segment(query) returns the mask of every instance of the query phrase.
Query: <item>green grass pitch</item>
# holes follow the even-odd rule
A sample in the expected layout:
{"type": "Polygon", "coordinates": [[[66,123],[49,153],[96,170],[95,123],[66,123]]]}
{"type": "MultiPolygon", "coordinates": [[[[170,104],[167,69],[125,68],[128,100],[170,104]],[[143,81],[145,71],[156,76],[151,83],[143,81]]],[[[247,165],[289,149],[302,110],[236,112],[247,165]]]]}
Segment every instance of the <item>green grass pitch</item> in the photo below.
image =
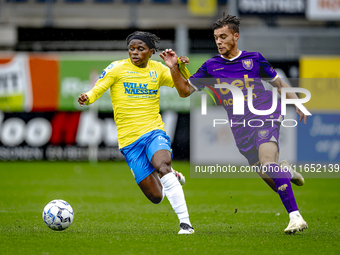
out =
{"type": "Polygon", "coordinates": [[[177,235],[179,228],[177,217],[166,199],[160,205],[155,205],[148,201],[136,184],[125,162],[110,162],[94,164],[75,162],[0,162],[0,254],[114,254],[293,254],[340,254],[340,179],[307,179],[304,187],[293,187],[300,211],[309,225],[309,229],[290,236],[283,233],[288,223],[288,216],[277,195],[260,179],[250,172],[250,179],[198,179],[190,178],[189,162],[174,162],[173,167],[187,176],[187,183],[184,188],[191,221],[196,231],[194,235],[183,236],[177,235]],[[53,199],[63,199],[69,202],[74,209],[75,217],[73,224],[66,230],[58,232],[49,229],[42,220],[42,211],[45,205],[53,199]]]}

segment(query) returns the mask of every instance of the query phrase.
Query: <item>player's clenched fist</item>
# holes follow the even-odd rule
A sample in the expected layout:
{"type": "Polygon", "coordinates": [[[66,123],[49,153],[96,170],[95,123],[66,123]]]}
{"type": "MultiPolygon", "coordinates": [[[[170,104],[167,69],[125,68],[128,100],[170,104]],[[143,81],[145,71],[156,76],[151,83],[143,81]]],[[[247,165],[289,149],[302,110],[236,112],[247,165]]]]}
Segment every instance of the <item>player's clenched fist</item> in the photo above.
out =
{"type": "Polygon", "coordinates": [[[185,56],[180,56],[179,58],[181,62],[185,63],[187,66],[189,63],[189,58],[185,56]]]}
{"type": "Polygon", "coordinates": [[[85,102],[88,101],[88,96],[84,93],[82,93],[78,98],[78,102],[82,108],[83,105],[85,105],[85,102]]]}

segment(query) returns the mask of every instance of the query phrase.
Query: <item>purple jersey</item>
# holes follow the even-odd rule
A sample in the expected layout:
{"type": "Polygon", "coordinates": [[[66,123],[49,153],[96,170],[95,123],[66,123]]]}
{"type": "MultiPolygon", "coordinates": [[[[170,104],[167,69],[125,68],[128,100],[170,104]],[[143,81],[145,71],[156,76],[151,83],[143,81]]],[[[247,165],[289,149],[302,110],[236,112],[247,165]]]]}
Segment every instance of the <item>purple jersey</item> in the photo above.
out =
{"type": "MultiPolygon", "coordinates": [[[[244,115],[233,115],[233,98],[232,94],[228,89],[222,88],[216,89],[224,107],[228,113],[229,121],[240,123],[254,119],[259,119],[264,121],[268,119],[281,121],[281,114],[280,116],[281,108],[279,101],[276,109],[271,115],[254,115],[248,108],[247,101],[247,88],[250,87],[253,89],[253,105],[256,110],[266,110],[271,108],[272,104],[272,92],[265,89],[260,79],[266,79],[269,81],[274,81],[277,77],[277,73],[266,59],[259,52],[252,52],[240,51],[239,55],[234,58],[229,60],[224,58],[221,55],[217,55],[207,60],[189,80],[190,84],[197,90],[201,90],[205,87],[208,82],[211,85],[216,84],[226,83],[237,86],[242,91],[245,96],[244,109],[244,115]],[[213,78],[207,82],[207,78],[213,78]]],[[[232,125],[232,129],[236,142],[240,139],[253,135],[253,130],[246,131],[247,127],[245,127],[242,125],[232,125]]],[[[258,125],[258,123],[254,123],[254,125],[258,125]]]]}
{"type": "MultiPolygon", "coordinates": [[[[207,60],[189,80],[191,85],[197,90],[201,90],[207,85],[207,80],[202,78],[213,78],[209,85],[216,84],[226,83],[237,86],[241,90],[247,99],[247,88],[250,87],[253,89],[253,105],[256,110],[266,110],[271,108],[272,104],[272,92],[265,89],[260,79],[267,79],[270,81],[276,80],[277,75],[276,71],[260,53],[254,52],[241,51],[238,56],[230,60],[224,58],[219,55],[217,55],[207,60]]],[[[235,122],[242,122],[243,120],[256,119],[279,119],[280,117],[281,106],[279,101],[276,111],[268,116],[255,115],[249,111],[246,99],[244,103],[245,108],[244,115],[233,115],[233,100],[232,93],[227,89],[220,88],[216,90],[222,102],[224,107],[227,111],[229,119],[231,119],[235,122]]]]}

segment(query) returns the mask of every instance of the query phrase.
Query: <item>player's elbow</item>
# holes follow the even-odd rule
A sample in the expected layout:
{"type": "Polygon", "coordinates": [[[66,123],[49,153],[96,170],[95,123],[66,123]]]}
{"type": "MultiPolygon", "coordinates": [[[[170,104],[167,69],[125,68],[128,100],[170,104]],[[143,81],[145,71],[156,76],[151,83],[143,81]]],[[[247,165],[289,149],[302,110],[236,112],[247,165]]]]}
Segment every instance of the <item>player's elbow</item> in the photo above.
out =
{"type": "Polygon", "coordinates": [[[177,89],[178,93],[180,97],[185,98],[189,96],[190,96],[191,93],[190,86],[184,86],[182,87],[177,89]]]}
{"type": "Polygon", "coordinates": [[[183,98],[185,98],[189,96],[190,96],[190,91],[181,91],[180,93],[179,91],[179,96],[183,98]]]}

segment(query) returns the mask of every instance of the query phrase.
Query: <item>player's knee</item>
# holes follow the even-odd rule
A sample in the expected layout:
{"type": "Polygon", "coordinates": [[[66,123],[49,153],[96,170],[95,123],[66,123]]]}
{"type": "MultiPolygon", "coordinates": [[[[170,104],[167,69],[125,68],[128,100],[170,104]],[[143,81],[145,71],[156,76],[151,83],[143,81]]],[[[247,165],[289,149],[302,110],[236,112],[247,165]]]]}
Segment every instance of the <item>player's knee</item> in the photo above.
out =
{"type": "Polygon", "coordinates": [[[151,162],[155,169],[160,175],[160,177],[164,176],[166,174],[171,172],[171,155],[169,151],[165,150],[162,150],[158,151],[154,154],[152,159],[151,162]]]}
{"type": "Polygon", "coordinates": [[[261,155],[260,162],[262,166],[267,164],[270,163],[274,163],[274,162],[276,163],[277,162],[277,158],[275,156],[268,154],[266,155],[261,155]]]}
{"type": "Polygon", "coordinates": [[[157,204],[161,203],[163,199],[163,196],[160,192],[160,194],[158,193],[156,194],[152,194],[149,196],[148,197],[148,198],[152,203],[157,204]]]}
{"type": "Polygon", "coordinates": [[[160,175],[161,176],[163,176],[171,172],[171,167],[170,163],[168,164],[165,163],[163,164],[159,167],[158,172],[160,175]]]}

